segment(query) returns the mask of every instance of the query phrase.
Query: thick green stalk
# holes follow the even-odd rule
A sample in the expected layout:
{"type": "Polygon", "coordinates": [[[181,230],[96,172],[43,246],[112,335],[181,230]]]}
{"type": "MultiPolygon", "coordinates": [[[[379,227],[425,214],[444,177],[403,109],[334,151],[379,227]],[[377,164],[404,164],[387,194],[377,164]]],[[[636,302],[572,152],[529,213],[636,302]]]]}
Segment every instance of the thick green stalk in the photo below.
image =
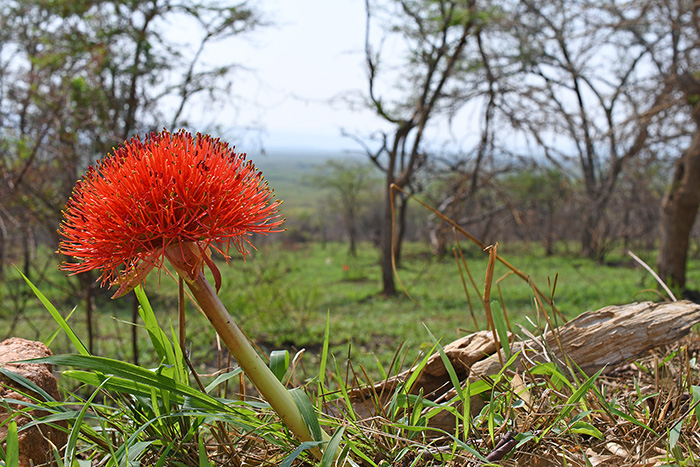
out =
{"type": "MultiPolygon", "coordinates": [[[[214,290],[205,277],[203,273],[199,272],[193,281],[189,276],[185,278],[189,288],[205,314],[244,372],[248,376],[264,399],[269,403],[289,429],[302,441],[314,441],[302,416],[290,393],[271,371],[261,358],[230,315],[214,290]]],[[[321,451],[316,449],[312,452],[320,459],[321,451]]],[[[324,441],[330,439],[326,433],[322,431],[324,441]]]]}

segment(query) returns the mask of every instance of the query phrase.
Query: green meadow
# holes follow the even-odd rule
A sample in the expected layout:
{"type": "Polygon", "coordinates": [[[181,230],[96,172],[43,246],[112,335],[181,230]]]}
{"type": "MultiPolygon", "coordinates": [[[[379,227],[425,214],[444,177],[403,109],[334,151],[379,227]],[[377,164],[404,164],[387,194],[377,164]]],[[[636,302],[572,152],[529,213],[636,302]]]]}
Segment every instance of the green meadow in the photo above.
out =
{"type": "MultiPolygon", "coordinates": [[[[433,255],[427,243],[407,242],[397,274],[400,296],[392,298],[382,297],[378,249],[369,243],[361,243],[357,257],[349,256],[346,242],[290,242],[291,232],[282,232],[255,241],[257,247],[245,260],[235,253],[230,264],[220,263],[223,280],[220,296],[244,331],[266,353],[279,348],[304,353],[301,362],[314,363],[322,343],[327,321],[330,325],[330,348],[339,360],[350,356],[354,365],[361,365],[373,374],[381,374],[399,352],[407,365],[431,342],[427,329],[444,343],[487,326],[482,304],[488,255],[464,239],[460,245],[463,262],[458,263],[452,253],[442,258],[433,255]]],[[[578,244],[559,245],[557,255],[548,257],[538,243],[500,243],[497,252],[525,275],[549,298],[566,319],[609,305],[660,299],[654,279],[619,248],[608,255],[605,265],[577,256],[578,244]]],[[[327,193],[307,182],[320,163],[339,154],[276,153],[251,157],[283,203],[282,212],[290,229],[299,218],[321,216],[317,209],[327,201],[327,193]]],[[[138,319],[134,321],[132,297],[110,300],[111,291],[97,288],[93,321],[95,353],[132,362],[137,351],[138,361],[156,363],[147,335],[138,319]],[[133,334],[138,340],[134,350],[133,334]]],[[[16,336],[44,341],[57,327],[13,267],[9,267],[0,288],[3,307],[0,311],[0,337],[16,336]]],[[[56,266],[57,260],[48,247],[37,251],[37,266],[30,277],[55,304],[86,343],[85,307],[56,266]]],[[[541,319],[531,285],[497,262],[489,301],[497,301],[514,325],[527,325],[541,319]]],[[[193,362],[203,369],[215,368],[219,363],[218,342],[206,319],[190,303],[187,321],[187,335],[193,362]]],[[[177,286],[167,273],[149,275],[146,289],[161,323],[177,332],[177,286]]],[[[72,352],[72,344],[60,333],[50,345],[55,353],[72,352]]],[[[689,284],[698,283],[700,275],[696,258],[689,265],[689,284]]],[[[654,265],[655,252],[636,252],[646,263],[654,265]]],[[[426,215],[416,203],[410,212],[413,217],[426,215]]]]}
{"type": "MultiPolygon", "coordinates": [[[[294,353],[304,350],[303,362],[309,363],[312,372],[322,343],[327,320],[330,325],[330,350],[342,362],[350,355],[354,365],[361,365],[376,376],[387,370],[398,350],[406,366],[431,342],[427,329],[444,343],[487,326],[480,298],[483,293],[488,256],[475,247],[462,243],[462,270],[453,256],[439,258],[432,255],[427,244],[407,243],[402,263],[397,272],[402,292],[395,298],[385,298],[378,293],[381,289],[378,250],[369,244],[362,244],[357,257],[348,256],[346,243],[317,243],[289,246],[280,241],[267,242],[244,260],[238,255],[229,264],[218,263],[222,274],[221,299],[248,336],[268,355],[271,350],[286,349],[294,353]],[[462,276],[468,285],[465,293],[462,276]]],[[[590,260],[565,255],[545,257],[537,245],[498,245],[498,253],[531,279],[530,284],[497,262],[490,300],[498,302],[513,324],[527,326],[541,318],[531,284],[553,299],[555,306],[566,319],[609,305],[660,299],[653,278],[629,257],[612,255],[610,264],[598,264],[590,260]]],[[[94,321],[96,354],[133,361],[132,332],[136,325],[138,361],[156,363],[141,323],[132,319],[132,300],[129,296],[110,301],[111,291],[102,290],[97,297],[94,321]]],[[[0,317],[3,329],[25,338],[44,340],[56,329],[56,324],[35,298],[23,290],[20,277],[10,277],[4,284],[5,301],[22,300],[25,305],[19,316],[9,313],[7,305],[0,317]]],[[[215,335],[204,317],[189,303],[187,317],[187,336],[192,359],[203,371],[216,368],[219,357],[215,335]]],[[[161,325],[177,332],[177,288],[172,278],[165,272],[148,276],[147,291],[161,325]]],[[[69,321],[80,337],[87,339],[83,304],[66,295],[61,272],[50,270],[41,291],[52,299],[65,317],[77,306],[69,321]]],[[[55,353],[71,352],[73,345],[60,333],[50,346],[55,353]]],[[[653,262],[653,255],[643,259],[653,262]]]]}

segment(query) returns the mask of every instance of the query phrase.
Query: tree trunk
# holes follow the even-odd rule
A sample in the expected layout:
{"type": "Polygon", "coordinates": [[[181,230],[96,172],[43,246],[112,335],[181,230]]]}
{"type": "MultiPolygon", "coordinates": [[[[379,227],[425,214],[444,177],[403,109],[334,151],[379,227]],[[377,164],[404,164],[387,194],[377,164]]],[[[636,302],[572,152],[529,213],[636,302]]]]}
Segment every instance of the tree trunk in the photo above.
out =
{"type": "Polygon", "coordinates": [[[406,220],[407,206],[409,198],[403,194],[398,197],[399,208],[398,206],[398,215],[395,220],[395,230],[393,254],[394,254],[394,260],[397,267],[399,266],[401,259],[401,255],[404,237],[405,237],[406,225],[406,220]]]}
{"type": "Polygon", "coordinates": [[[22,239],[23,247],[23,273],[27,278],[31,278],[31,268],[32,258],[34,257],[35,253],[36,246],[34,236],[30,222],[26,220],[27,223],[24,229],[24,234],[22,239]]]}
{"type": "Polygon", "coordinates": [[[95,353],[94,342],[95,344],[96,331],[94,325],[93,312],[94,308],[93,281],[94,283],[92,271],[88,271],[79,275],[81,287],[84,294],[86,310],[86,326],[88,337],[88,349],[91,354],[95,353]]]}
{"type": "Polygon", "coordinates": [[[555,211],[553,203],[550,199],[547,203],[546,218],[545,222],[546,226],[545,239],[545,249],[547,258],[553,256],[554,231],[554,227],[555,211]]]}
{"type": "Polygon", "coordinates": [[[439,224],[432,227],[429,234],[431,243],[433,248],[433,254],[440,258],[444,258],[446,256],[447,250],[448,233],[446,228],[442,225],[442,221],[438,220],[439,224]]]}
{"type": "MultiPolygon", "coordinates": [[[[589,311],[559,327],[555,333],[551,331],[533,340],[511,342],[511,352],[514,356],[512,369],[521,372],[535,362],[542,363],[555,361],[565,369],[564,358],[570,359],[584,373],[591,375],[605,367],[611,369],[642,354],[651,349],[674,343],[687,334],[700,320],[700,305],[687,301],[665,303],[645,302],[606,307],[597,311],[589,311]]],[[[442,352],[431,355],[424,365],[417,366],[369,387],[353,390],[349,395],[355,414],[365,418],[376,416],[380,405],[386,407],[397,388],[411,377],[417,377],[410,389],[411,394],[423,393],[426,399],[443,403],[448,400],[459,400],[444,361],[445,357],[450,363],[451,370],[460,382],[468,378],[473,382],[503,371],[502,361],[497,354],[501,346],[495,342],[491,331],[480,331],[461,338],[445,346],[442,352]],[[413,373],[420,368],[418,377],[413,373]]],[[[453,413],[446,411],[430,419],[430,425],[454,433],[455,422],[453,413]]],[[[344,411],[346,407],[329,403],[323,409],[334,416],[344,411]]],[[[483,406],[483,399],[478,395],[472,397],[472,409],[483,406]]]]}
{"type": "Polygon", "coordinates": [[[395,196],[390,189],[392,182],[387,175],[387,181],[385,189],[385,198],[381,226],[381,254],[382,286],[383,284],[382,294],[386,296],[396,296],[396,289],[393,272],[392,259],[393,252],[392,245],[392,197],[395,196]]]}
{"type": "Polygon", "coordinates": [[[348,229],[349,239],[349,255],[353,257],[357,257],[357,249],[356,245],[357,241],[357,229],[355,225],[354,220],[348,229]]]}
{"type": "Polygon", "coordinates": [[[669,286],[684,289],[686,285],[686,265],[690,233],[695,220],[700,202],[700,125],[698,125],[693,139],[690,145],[676,164],[670,187],[665,196],[662,203],[660,226],[660,243],[657,261],[658,274],[669,286]]]}
{"type": "Polygon", "coordinates": [[[358,232],[355,211],[355,207],[351,207],[347,210],[347,214],[345,220],[349,243],[349,254],[352,258],[357,256],[357,240],[358,232]]]}
{"type": "Polygon", "coordinates": [[[581,237],[581,253],[584,257],[592,259],[598,259],[599,249],[599,240],[597,237],[597,229],[600,218],[600,214],[597,209],[594,202],[592,204],[589,196],[588,201],[591,205],[586,210],[581,237]]]}
{"type": "Polygon", "coordinates": [[[4,277],[4,269],[6,258],[6,246],[8,239],[8,233],[4,221],[0,215],[0,281],[2,281],[4,277]]]}

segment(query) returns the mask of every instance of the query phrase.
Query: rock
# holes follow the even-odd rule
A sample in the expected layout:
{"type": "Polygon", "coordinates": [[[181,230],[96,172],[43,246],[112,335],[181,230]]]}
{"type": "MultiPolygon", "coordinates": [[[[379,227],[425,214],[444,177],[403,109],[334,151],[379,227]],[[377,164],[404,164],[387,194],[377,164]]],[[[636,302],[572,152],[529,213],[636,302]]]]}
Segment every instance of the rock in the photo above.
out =
{"type": "MultiPolygon", "coordinates": [[[[8,363],[22,360],[52,356],[51,352],[43,343],[17,338],[10,338],[0,343],[0,367],[23,376],[51,395],[56,401],[60,400],[56,379],[52,373],[51,365],[42,363],[8,363]]],[[[20,416],[14,416],[18,426],[19,450],[19,467],[26,467],[42,465],[55,465],[52,444],[61,452],[67,443],[67,433],[63,431],[48,425],[38,425],[22,431],[21,427],[35,419],[47,416],[48,412],[34,410],[20,416]]],[[[21,393],[31,393],[25,387],[0,374],[0,400],[7,399],[30,402],[34,402],[21,393]]],[[[0,406],[0,439],[5,439],[7,432],[7,426],[1,424],[13,414],[7,412],[6,405],[12,409],[21,410],[24,406],[17,403],[3,401],[0,406]]],[[[40,399],[41,395],[31,394],[40,399]]]]}

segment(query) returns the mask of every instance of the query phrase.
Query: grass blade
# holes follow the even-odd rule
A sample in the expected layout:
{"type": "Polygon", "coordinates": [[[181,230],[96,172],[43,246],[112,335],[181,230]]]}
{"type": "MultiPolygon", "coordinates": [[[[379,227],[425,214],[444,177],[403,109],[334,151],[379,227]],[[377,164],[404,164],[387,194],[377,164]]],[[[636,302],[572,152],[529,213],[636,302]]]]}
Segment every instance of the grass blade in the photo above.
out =
{"type": "Polygon", "coordinates": [[[270,368],[272,372],[277,378],[281,383],[286,373],[289,365],[289,352],[286,350],[276,350],[271,352],[270,357],[270,368]]]}
{"type": "MultiPolygon", "coordinates": [[[[325,376],[328,354],[329,350],[330,332],[330,312],[328,309],[327,314],[326,324],[324,334],[323,345],[320,360],[319,374],[318,379],[318,383],[319,387],[318,394],[322,396],[325,394],[324,386],[325,380],[325,376]]],[[[323,404],[323,397],[320,398],[320,403],[323,404]]]]}
{"type": "Polygon", "coordinates": [[[198,443],[199,467],[209,467],[212,465],[209,461],[206,449],[204,442],[204,438],[201,436],[199,436],[198,443]]]}
{"type": "Polygon", "coordinates": [[[498,301],[493,301],[491,307],[494,324],[499,337],[500,344],[505,354],[505,358],[509,359],[511,355],[511,351],[506,321],[504,311],[500,306],[498,301]]]}
{"type": "Polygon", "coordinates": [[[459,396],[460,400],[464,401],[465,397],[459,378],[456,373],[453,366],[448,358],[439,342],[433,335],[428,328],[424,325],[425,328],[438,351],[442,361],[448,373],[451,382],[454,388],[457,392],[459,396]]]}
{"type": "Polygon", "coordinates": [[[291,467],[292,464],[303,451],[306,450],[312,449],[319,446],[324,441],[308,441],[302,443],[291,453],[281,462],[279,467],[291,467]]]}
{"type": "Polygon", "coordinates": [[[694,411],[697,422],[700,424],[700,386],[694,386],[696,385],[692,386],[692,393],[693,403],[695,406],[694,411]]]}
{"type": "Polygon", "coordinates": [[[42,397],[46,402],[56,402],[54,398],[43,389],[30,380],[23,376],[1,367],[0,368],[0,374],[28,389],[36,393],[42,397]]]}
{"type": "Polygon", "coordinates": [[[405,389],[404,389],[406,393],[410,392],[415,382],[421,374],[423,369],[427,363],[429,359],[438,347],[435,343],[425,354],[421,361],[416,365],[408,379],[405,384],[405,389]]]}
{"type": "Polygon", "coordinates": [[[180,381],[186,381],[186,371],[182,360],[173,348],[179,348],[179,343],[172,345],[170,340],[159,325],[153,310],[142,286],[140,285],[133,289],[140,304],[138,311],[143,320],[153,346],[160,358],[165,360],[166,363],[173,366],[180,381]]]}
{"type": "Polygon", "coordinates": [[[340,427],[330,440],[325,450],[319,465],[319,467],[331,467],[336,458],[336,454],[344,432],[344,427],[340,427]]]}
{"type": "Polygon", "coordinates": [[[239,367],[235,369],[219,375],[210,383],[206,386],[205,391],[207,393],[211,393],[215,388],[229,380],[237,376],[242,373],[242,369],[239,367]]]}
{"type": "Polygon", "coordinates": [[[82,355],[90,355],[89,351],[53,305],[23,273],[17,269],[20,274],[34,293],[61,328],[66,334],[73,344],[78,352],[82,355]]]}
{"type": "Polygon", "coordinates": [[[575,406],[585,395],[593,385],[602,372],[604,371],[605,367],[603,367],[592,376],[571,395],[567,401],[564,408],[560,412],[552,424],[545,428],[539,438],[541,439],[560,421],[569,415],[569,413],[573,410],[575,406]]]}
{"type": "Polygon", "coordinates": [[[88,400],[83,403],[78,415],[72,424],[72,428],[67,441],[64,457],[64,465],[72,466],[75,460],[76,447],[83,420],[94,399],[108,380],[105,380],[101,385],[97,387],[88,400]]]}
{"type": "MultiPolygon", "coordinates": [[[[61,330],[61,326],[51,333],[48,337],[43,340],[44,345],[45,345],[50,348],[52,344],[56,337],[60,334],[61,330]]],[[[66,323],[68,321],[77,309],[76,305],[68,314],[65,319],[66,323]]]]}
{"type": "Polygon", "coordinates": [[[214,398],[198,390],[171,378],[123,361],[94,356],[70,355],[56,355],[54,356],[31,360],[33,362],[85,368],[102,374],[97,375],[101,380],[108,377],[104,375],[112,375],[141,384],[165,390],[184,396],[189,396],[192,400],[197,401],[205,406],[226,412],[230,412],[229,407],[214,398]]]}
{"type": "Polygon", "coordinates": [[[309,398],[303,390],[299,388],[295,388],[289,391],[301,413],[302,417],[309,429],[311,435],[313,436],[314,440],[322,440],[322,432],[318,418],[309,398]]]}
{"type": "Polygon", "coordinates": [[[669,446],[671,450],[675,447],[680,437],[683,423],[685,419],[681,419],[671,427],[669,431],[669,446]]]}
{"type": "Polygon", "coordinates": [[[6,467],[18,467],[19,451],[18,436],[17,423],[13,420],[9,422],[6,440],[5,463],[6,467]]]}

